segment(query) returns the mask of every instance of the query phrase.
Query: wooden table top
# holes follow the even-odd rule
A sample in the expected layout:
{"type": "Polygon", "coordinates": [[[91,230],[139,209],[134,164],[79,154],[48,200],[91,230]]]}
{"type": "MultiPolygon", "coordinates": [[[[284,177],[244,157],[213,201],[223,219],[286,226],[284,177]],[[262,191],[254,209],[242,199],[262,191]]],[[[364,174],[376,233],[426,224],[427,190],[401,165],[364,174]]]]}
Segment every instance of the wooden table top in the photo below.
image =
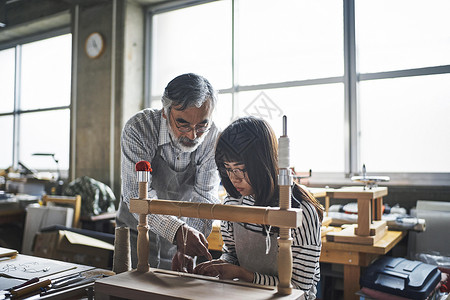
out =
{"type": "Polygon", "coordinates": [[[332,198],[343,199],[373,199],[385,196],[389,193],[387,187],[374,187],[370,189],[366,188],[362,186],[350,186],[348,187],[344,187],[337,189],[327,189],[327,196],[332,198]]]}

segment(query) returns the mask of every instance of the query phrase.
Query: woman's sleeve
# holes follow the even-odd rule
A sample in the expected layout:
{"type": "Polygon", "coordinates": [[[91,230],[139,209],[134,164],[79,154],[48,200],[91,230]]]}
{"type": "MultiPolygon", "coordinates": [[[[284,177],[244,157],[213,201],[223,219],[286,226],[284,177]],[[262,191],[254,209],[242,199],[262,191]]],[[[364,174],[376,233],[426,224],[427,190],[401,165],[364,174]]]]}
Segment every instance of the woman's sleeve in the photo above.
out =
{"type": "Polygon", "coordinates": [[[293,257],[293,268],[292,283],[294,287],[308,292],[314,284],[315,286],[320,279],[320,269],[319,260],[322,246],[321,239],[321,223],[317,212],[314,206],[303,200],[301,206],[303,213],[302,226],[294,229],[292,233],[293,241],[292,249],[293,257]]]}
{"type": "Polygon", "coordinates": [[[321,247],[320,245],[293,245],[292,248],[293,260],[293,264],[292,283],[295,288],[300,289],[305,291],[309,291],[314,283],[320,281],[320,271],[319,262],[321,247]]]}
{"type": "Polygon", "coordinates": [[[221,259],[227,262],[237,265],[239,264],[236,254],[235,247],[235,243],[233,229],[233,223],[228,221],[221,221],[221,232],[224,244],[222,250],[222,254],[220,258],[221,259]]]}

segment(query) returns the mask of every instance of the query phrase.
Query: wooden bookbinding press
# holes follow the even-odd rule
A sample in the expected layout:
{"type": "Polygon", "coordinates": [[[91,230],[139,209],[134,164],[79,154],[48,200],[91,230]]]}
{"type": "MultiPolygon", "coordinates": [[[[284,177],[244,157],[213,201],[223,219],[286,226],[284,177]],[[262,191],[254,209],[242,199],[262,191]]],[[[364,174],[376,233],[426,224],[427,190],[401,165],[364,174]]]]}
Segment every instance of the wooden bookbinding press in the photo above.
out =
{"type": "Polygon", "coordinates": [[[382,213],[383,199],[388,193],[387,187],[375,187],[368,189],[362,186],[353,186],[337,189],[327,190],[326,200],[328,203],[330,198],[341,199],[357,199],[358,215],[358,219],[357,224],[350,225],[341,231],[333,232],[328,232],[326,235],[327,241],[352,243],[354,244],[373,245],[383,237],[386,233],[388,228],[385,221],[381,220],[382,213]]]}
{"type": "Polygon", "coordinates": [[[283,116],[283,134],[279,139],[279,173],[280,207],[254,207],[230,205],[197,203],[177,201],[148,199],[148,184],[150,163],[146,162],[140,162],[136,165],[139,188],[139,199],[130,199],[130,212],[139,214],[138,235],[137,243],[138,261],[137,269],[99,280],[95,284],[96,299],[124,298],[129,299],[272,299],[303,299],[304,292],[293,288],[291,284],[292,271],[291,228],[300,227],[302,220],[302,209],[291,208],[291,190],[292,176],[289,167],[289,140],[286,134],[286,117],[283,116]],[[276,288],[237,281],[227,280],[222,280],[212,277],[150,268],[148,263],[149,249],[147,214],[159,214],[186,217],[270,225],[280,227],[280,234],[278,240],[279,249],[278,256],[278,271],[279,283],[276,288]]]}

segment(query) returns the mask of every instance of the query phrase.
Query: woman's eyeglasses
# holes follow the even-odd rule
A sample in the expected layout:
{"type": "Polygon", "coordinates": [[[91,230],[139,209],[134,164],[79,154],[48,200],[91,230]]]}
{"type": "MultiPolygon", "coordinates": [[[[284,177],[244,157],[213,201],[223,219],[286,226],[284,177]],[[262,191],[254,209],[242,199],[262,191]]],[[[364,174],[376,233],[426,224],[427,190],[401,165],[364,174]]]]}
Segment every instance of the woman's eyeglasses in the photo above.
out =
{"type": "MultiPolygon", "coordinates": [[[[181,132],[186,133],[192,131],[193,129],[191,125],[179,125],[179,123],[172,117],[173,120],[177,129],[181,132]]],[[[204,133],[210,130],[210,128],[209,124],[197,124],[194,128],[195,132],[198,133],[204,133]]],[[[171,114],[171,110],[169,113],[169,117],[171,114]]]]}
{"type": "Polygon", "coordinates": [[[232,173],[237,179],[244,179],[245,177],[245,173],[248,171],[245,169],[241,169],[237,168],[233,169],[229,168],[224,168],[229,178],[230,177],[232,173]]]}

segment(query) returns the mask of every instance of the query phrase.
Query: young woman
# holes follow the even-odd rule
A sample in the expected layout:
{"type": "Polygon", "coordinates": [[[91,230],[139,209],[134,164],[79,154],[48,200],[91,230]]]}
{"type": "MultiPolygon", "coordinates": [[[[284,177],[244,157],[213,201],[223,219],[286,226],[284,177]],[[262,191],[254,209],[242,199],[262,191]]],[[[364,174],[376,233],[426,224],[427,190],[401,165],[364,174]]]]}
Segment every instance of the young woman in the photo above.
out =
{"type": "MultiPolygon", "coordinates": [[[[216,148],[215,158],[224,187],[228,195],[223,203],[227,205],[268,206],[275,207],[279,206],[279,201],[277,155],[277,139],[269,124],[263,120],[251,117],[247,117],[236,120],[223,131],[219,137],[216,148]]],[[[277,245],[278,229],[265,225],[221,221],[221,231],[224,242],[223,253],[220,259],[206,262],[197,266],[193,272],[204,275],[217,276],[222,279],[235,279],[265,285],[274,285],[278,284],[277,263],[277,245]]],[[[301,208],[303,212],[302,226],[291,230],[291,235],[293,239],[292,246],[293,263],[292,284],[295,288],[305,291],[306,299],[315,299],[316,285],[320,278],[319,258],[321,249],[321,223],[323,215],[322,206],[310,193],[297,184],[292,185],[292,207],[301,208]]]]}

